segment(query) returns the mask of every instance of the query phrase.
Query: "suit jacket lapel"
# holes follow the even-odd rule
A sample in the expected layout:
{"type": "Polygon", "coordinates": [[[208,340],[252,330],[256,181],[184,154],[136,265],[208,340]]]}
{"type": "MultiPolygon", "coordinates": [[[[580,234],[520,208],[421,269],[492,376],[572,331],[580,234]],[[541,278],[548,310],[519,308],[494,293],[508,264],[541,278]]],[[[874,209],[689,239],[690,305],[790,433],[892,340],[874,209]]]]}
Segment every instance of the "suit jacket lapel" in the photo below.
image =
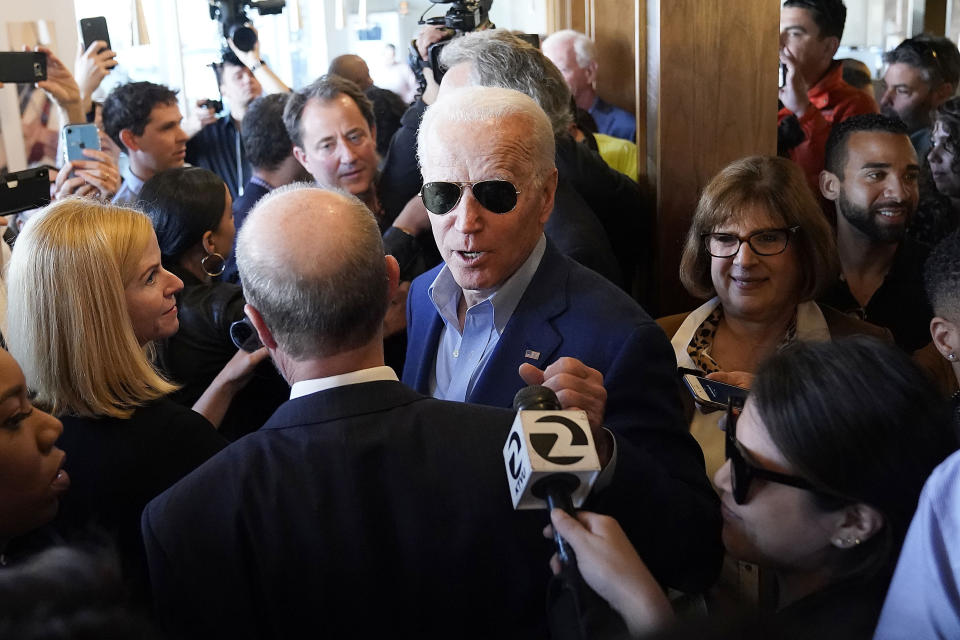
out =
{"type": "Polygon", "coordinates": [[[546,363],[552,362],[563,338],[553,325],[552,320],[563,313],[568,307],[567,281],[569,276],[569,264],[548,240],[542,261],[509,321],[481,375],[467,401],[484,405],[510,407],[514,393],[524,384],[517,371],[521,363],[527,362],[542,369],[546,363]]]}
{"type": "Polygon", "coordinates": [[[415,306],[407,318],[416,317],[422,320],[412,329],[408,325],[408,345],[402,380],[420,393],[429,394],[429,382],[431,368],[434,364],[443,325],[443,320],[435,308],[427,292],[429,285],[436,277],[443,265],[443,263],[417,278],[423,282],[422,296],[419,292],[409,297],[410,303],[415,306]]]}

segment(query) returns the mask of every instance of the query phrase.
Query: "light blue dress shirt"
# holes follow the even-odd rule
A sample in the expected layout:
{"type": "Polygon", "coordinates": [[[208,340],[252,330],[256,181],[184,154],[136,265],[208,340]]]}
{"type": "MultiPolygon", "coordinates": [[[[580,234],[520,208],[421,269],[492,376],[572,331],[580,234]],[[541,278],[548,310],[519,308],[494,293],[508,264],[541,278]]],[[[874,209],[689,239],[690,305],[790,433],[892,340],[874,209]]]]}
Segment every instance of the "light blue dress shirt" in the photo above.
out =
{"type": "Polygon", "coordinates": [[[960,452],[956,452],[936,468],[926,483],[908,533],[888,592],[875,635],[875,639],[910,639],[960,638],[960,531],[960,452]]]}
{"type": "Polygon", "coordinates": [[[428,289],[428,295],[444,322],[429,388],[433,397],[446,400],[465,401],[490,358],[508,322],[541,262],[546,246],[545,236],[541,236],[535,247],[524,263],[502,284],[484,300],[467,309],[462,333],[460,329],[457,310],[462,291],[447,266],[443,267],[428,289]]]}
{"type": "Polygon", "coordinates": [[[133,174],[128,166],[122,173],[123,182],[120,188],[115,195],[111,202],[116,205],[122,206],[131,205],[137,202],[145,181],[133,174]]]}

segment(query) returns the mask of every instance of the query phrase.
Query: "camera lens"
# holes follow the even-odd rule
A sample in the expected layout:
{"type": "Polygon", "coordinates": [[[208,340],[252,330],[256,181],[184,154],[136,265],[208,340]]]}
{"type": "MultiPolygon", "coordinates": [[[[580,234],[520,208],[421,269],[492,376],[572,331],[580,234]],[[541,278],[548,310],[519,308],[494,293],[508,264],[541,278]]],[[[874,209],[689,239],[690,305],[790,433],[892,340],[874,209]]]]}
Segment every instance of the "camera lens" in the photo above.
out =
{"type": "Polygon", "coordinates": [[[257,41],[256,33],[250,28],[246,26],[236,26],[231,33],[231,37],[236,47],[240,50],[246,52],[251,51],[254,47],[257,41]]]}

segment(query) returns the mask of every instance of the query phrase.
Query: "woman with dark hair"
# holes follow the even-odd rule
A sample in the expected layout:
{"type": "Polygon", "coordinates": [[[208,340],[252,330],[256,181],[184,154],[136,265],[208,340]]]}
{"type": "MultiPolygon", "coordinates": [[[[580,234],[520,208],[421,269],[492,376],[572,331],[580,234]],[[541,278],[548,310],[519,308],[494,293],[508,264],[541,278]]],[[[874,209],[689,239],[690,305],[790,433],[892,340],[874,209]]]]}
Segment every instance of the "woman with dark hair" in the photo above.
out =
{"type": "Polygon", "coordinates": [[[921,173],[920,200],[917,211],[908,226],[907,233],[917,240],[933,246],[955,229],[960,221],[960,98],[951,98],[937,108],[931,138],[931,149],[927,155],[924,169],[921,173]]]}
{"type": "MultiPolygon", "coordinates": [[[[244,318],[244,299],[240,286],[214,279],[223,272],[226,257],[232,251],[235,235],[232,211],[232,199],[223,180],[214,173],[200,167],[181,167],[158,173],[146,182],[141,190],[139,204],[151,219],[157,236],[163,267],[183,280],[184,288],[176,295],[181,328],[174,334],[157,344],[157,364],[170,378],[183,386],[170,397],[173,401],[192,407],[209,387],[210,383],[238,351],[230,336],[230,324],[244,318]]],[[[260,427],[289,393],[286,386],[268,363],[258,368],[247,388],[258,392],[235,397],[224,417],[219,431],[231,440],[260,427]]]]}
{"type": "MultiPolygon", "coordinates": [[[[714,477],[722,497],[723,540],[729,554],[772,570],[777,582],[776,613],[760,621],[765,637],[811,637],[870,638],[922,485],[933,469],[956,447],[947,406],[908,358],[893,347],[866,337],[819,343],[795,343],[761,365],[740,418],[728,411],[726,438],[727,461],[714,477]]],[[[552,521],[575,550],[583,577],[622,614],[635,633],[665,626],[671,617],[669,605],[613,519],[583,512],[575,519],[554,509],[552,521]]]]}

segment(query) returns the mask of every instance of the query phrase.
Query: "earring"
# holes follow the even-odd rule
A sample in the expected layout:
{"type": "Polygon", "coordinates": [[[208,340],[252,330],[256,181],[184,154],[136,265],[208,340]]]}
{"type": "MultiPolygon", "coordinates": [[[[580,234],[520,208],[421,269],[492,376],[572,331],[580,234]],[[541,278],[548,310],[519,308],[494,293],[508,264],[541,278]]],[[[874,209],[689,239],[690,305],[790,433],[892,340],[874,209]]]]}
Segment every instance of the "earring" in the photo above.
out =
{"type": "Polygon", "coordinates": [[[857,546],[861,544],[861,538],[838,538],[834,540],[834,545],[841,548],[849,548],[853,546],[857,546]]]}
{"type": "Polygon", "coordinates": [[[946,353],[945,357],[948,361],[953,362],[957,360],[957,355],[952,352],[947,354],[946,353]]]}
{"type": "Polygon", "coordinates": [[[214,252],[212,253],[207,253],[201,260],[201,268],[206,274],[212,277],[218,276],[222,274],[225,268],[225,259],[221,254],[214,252]]]}

